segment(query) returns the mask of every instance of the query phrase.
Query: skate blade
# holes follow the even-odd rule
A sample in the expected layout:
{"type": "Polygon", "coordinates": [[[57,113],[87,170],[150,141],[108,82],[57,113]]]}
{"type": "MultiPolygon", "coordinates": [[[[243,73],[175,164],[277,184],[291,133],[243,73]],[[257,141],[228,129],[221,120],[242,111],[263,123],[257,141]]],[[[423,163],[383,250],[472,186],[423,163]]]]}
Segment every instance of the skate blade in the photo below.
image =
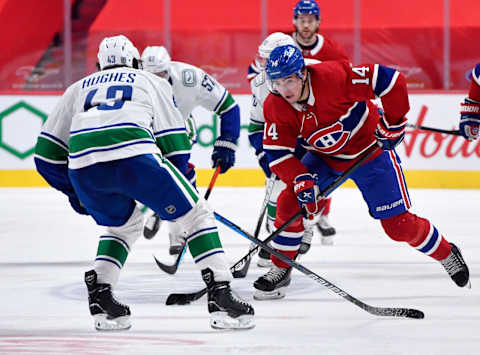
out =
{"type": "Polygon", "coordinates": [[[334,237],[333,235],[331,236],[322,236],[321,239],[321,244],[325,246],[332,246],[334,243],[334,237]]]}
{"type": "Polygon", "coordinates": [[[107,314],[98,314],[94,316],[94,323],[96,331],[118,331],[127,330],[131,328],[130,316],[125,316],[119,317],[112,319],[107,319],[107,314]]]}
{"type": "Polygon", "coordinates": [[[212,312],[210,320],[210,326],[214,329],[222,330],[227,329],[242,330],[251,329],[255,327],[254,319],[254,315],[243,315],[236,318],[233,318],[228,315],[227,312],[212,312]]]}
{"type": "Polygon", "coordinates": [[[256,290],[253,296],[254,299],[259,301],[264,300],[271,300],[280,299],[284,298],[286,294],[285,289],[286,291],[286,287],[282,287],[272,291],[266,291],[256,290]]]}
{"type": "Polygon", "coordinates": [[[272,261],[269,259],[263,259],[259,258],[257,262],[257,266],[260,267],[264,268],[271,267],[272,265],[272,261]]]}

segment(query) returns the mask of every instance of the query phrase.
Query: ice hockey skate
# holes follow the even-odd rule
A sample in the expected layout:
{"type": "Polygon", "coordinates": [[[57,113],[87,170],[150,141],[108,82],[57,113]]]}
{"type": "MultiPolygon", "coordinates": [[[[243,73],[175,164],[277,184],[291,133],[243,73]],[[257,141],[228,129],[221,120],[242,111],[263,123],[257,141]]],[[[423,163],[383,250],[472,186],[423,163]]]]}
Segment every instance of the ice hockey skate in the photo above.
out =
{"type": "Polygon", "coordinates": [[[257,266],[260,267],[269,267],[273,264],[272,263],[270,259],[270,253],[263,249],[260,249],[258,256],[257,266]]]}
{"type": "Polygon", "coordinates": [[[291,268],[280,268],[274,265],[272,265],[271,269],[264,275],[257,279],[254,283],[254,287],[256,290],[254,294],[254,299],[259,300],[263,300],[280,299],[285,297],[285,291],[286,287],[290,285],[291,279],[291,268]]]}
{"type": "Polygon", "coordinates": [[[303,234],[301,243],[299,247],[298,253],[301,254],[305,254],[309,251],[311,244],[313,236],[313,228],[309,227],[311,228],[306,228],[303,234]]]}
{"type": "Polygon", "coordinates": [[[88,296],[90,313],[94,318],[95,329],[99,331],[111,331],[126,330],[131,328],[130,317],[130,311],[129,307],[118,302],[113,296],[110,284],[103,284],[97,283],[97,273],[93,270],[85,272],[85,281],[88,291],[88,296]]]}
{"type": "Polygon", "coordinates": [[[147,218],[145,224],[144,229],[144,233],[143,233],[145,238],[150,240],[151,239],[155,236],[159,229],[160,228],[161,220],[159,215],[155,213],[152,213],[154,214],[147,218]]]}
{"type": "Polygon", "coordinates": [[[440,261],[440,262],[454,282],[460,287],[468,286],[469,288],[471,287],[469,277],[469,270],[466,264],[458,247],[452,243],[450,243],[451,247],[451,251],[447,258],[440,261]]]}
{"type": "Polygon", "coordinates": [[[243,300],[231,290],[230,282],[226,281],[222,281],[218,282],[214,280],[214,275],[212,270],[208,268],[202,271],[202,277],[207,286],[208,294],[208,309],[211,316],[210,323],[211,327],[215,329],[250,329],[255,326],[254,319],[254,310],[252,306],[243,300]]]}
{"type": "Polygon", "coordinates": [[[321,244],[324,245],[333,245],[334,241],[334,236],[336,232],[335,228],[330,224],[328,217],[328,215],[321,215],[317,224],[316,224],[318,229],[321,234],[321,244]]]}

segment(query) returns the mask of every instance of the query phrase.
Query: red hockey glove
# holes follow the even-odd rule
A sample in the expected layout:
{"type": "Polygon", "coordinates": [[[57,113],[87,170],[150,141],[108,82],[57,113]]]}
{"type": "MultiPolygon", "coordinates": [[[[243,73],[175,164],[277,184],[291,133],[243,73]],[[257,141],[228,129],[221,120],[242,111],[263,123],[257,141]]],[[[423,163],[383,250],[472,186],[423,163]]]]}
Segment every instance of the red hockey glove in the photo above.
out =
{"type": "Polygon", "coordinates": [[[319,202],[321,200],[319,187],[315,183],[315,178],[312,174],[306,173],[297,176],[294,181],[294,192],[296,193],[298,201],[300,206],[306,210],[308,215],[306,217],[309,219],[313,219],[314,215],[320,213],[319,202]]]}
{"type": "Polygon", "coordinates": [[[461,115],[460,119],[459,130],[462,135],[465,139],[472,140],[479,138],[480,116],[480,103],[477,102],[470,99],[466,98],[464,103],[461,104],[461,115]]]}
{"type": "Polygon", "coordinates": [[[405,135],[405,131],[407,120],[404,116],[397,124],[389,124],[383,115],[381,115],[380,119],[375,132],[374,135],[381,149],[386,150],[392,150],[399,144],[403,141],[405,135]]]}

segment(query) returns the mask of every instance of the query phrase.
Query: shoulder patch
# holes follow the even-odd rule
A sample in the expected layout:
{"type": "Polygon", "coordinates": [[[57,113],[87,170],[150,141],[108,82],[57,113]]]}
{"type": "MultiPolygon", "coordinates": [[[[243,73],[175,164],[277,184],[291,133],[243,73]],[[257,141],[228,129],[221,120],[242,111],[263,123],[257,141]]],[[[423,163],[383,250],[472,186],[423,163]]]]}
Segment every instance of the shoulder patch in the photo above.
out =
{"type": "Polygon", "coordinates": [[[188,87],[192,87],[196,86],[197,82],[196,74],[194,70],[192,69],[185,69],[183,70],[182,71],[182,82],[184,86],[188,87]]]}

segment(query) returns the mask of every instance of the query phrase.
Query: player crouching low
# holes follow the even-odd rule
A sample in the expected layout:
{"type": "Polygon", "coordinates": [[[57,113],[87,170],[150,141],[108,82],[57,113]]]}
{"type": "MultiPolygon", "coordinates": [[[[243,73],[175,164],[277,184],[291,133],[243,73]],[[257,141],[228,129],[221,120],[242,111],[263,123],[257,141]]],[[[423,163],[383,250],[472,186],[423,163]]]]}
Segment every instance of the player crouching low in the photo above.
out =
{"type": "MultiPolygon", "coordinates": [[[[355,170],[350,176],[360,190],[372,217],[379,220],[386,234],[395,241],[405,242],[422,253],[440,262],[454,282],[461,288],[469,284],[469,271],[460,251],[453,243],[449,243],[435,226],[428,220],[410,212],[411,203],[399,159],[394,147],[403,141],[407,121],[405,116],[409,109],[405,78],[394,69],[375,64],[370,64],[352,67],[342,62],[325,62],[306,67],[301,53],[295,46],[287,45],[273,50],[267,63],[266,71],[272,91],[264,103],[265,131],[263,146],[268,158],[270,169],[288,185],[278,198],[275,228],[279,227],[298,211],[298,204],[305,209],[309,218],[318,214],[324,201],[318,194],[343,172],[357,162],[365,153],[377,146],[381,146],[368,161],[355,170]],[[293,153],[299,135],[306,140],[308,153],[300,161],[293,153]],[[380,98],[385,112],[381,114],[370,100],[376,97],[380,98]]],[[[286,288],[290,283],[291,266],[272,255],[273,267],[254,282],[256,299],[284,298],[286,288]]],[[[272,247],[290,258],[295,259],[304,229],[303,222],[300,217],[273,240],[272,247]]]]}
{"type": "Polygon", "coordinates": [[[165,220],[175,220],[185,226],[189,250],[207,286],[208,294],[208,309],[211,315],[211,327],[222,329],[252,329],[254,312],[253,307],[236,296],[230,288],[231,275],[219,237],[212,211],[206,202],[184,176],[188,161],[190,144],[186,132],[184,120],[174,104],[171,87],[167,81],[143,70],[138,70],[139,52],[125,36],[106,37],[100,44],[98,55],[100,71],[78,81],[68,88],[44,124],[36,145],[35,161],[37,169],[50,185],[66,194],[73,209],[80,214],[91,215],[99,225],[106,226],[106,231],[100,238],[93,270],[87,271],[85,275],[90,311],[98,331],[130,329],[130,308],[116,300],[113,291],[133,244],[143,234],[143,216],[135,201],[150,207],[165,220]],[[175,161],[164,157],[168,154],[175,155],[175,161]],[[153,135],[162,131],[163,135],[153,135]]]}

